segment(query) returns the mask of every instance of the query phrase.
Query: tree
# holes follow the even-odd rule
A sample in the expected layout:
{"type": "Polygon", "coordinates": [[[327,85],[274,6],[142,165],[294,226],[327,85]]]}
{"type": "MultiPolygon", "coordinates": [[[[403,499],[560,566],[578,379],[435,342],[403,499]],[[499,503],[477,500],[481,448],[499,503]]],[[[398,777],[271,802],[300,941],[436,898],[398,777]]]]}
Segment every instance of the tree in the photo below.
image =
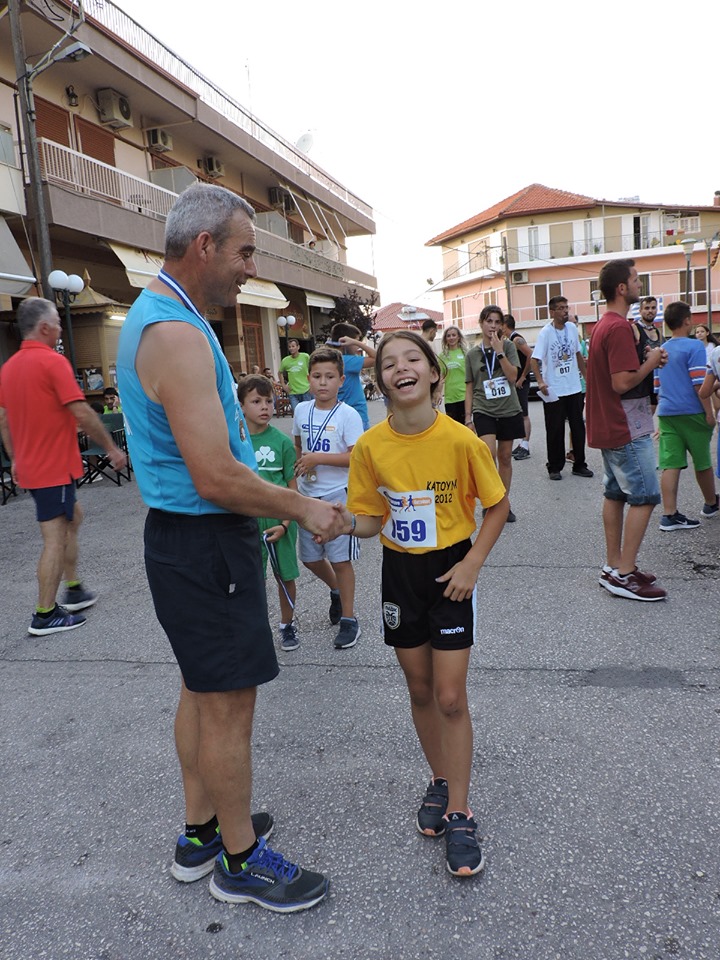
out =
{"type": "Polygon", "coordinates": [[[333,324],[340,321],[354,324],[361,331],[361,338],[365,337],[372,328],[372,315],[379,298],[377,291],[373,291],[369,297],[361,297],[356,289],[352,288],[347,290],[346,296],[335,297],[335,307],[330,311],[328,324],[323,325],[322,332],[328,335],[333,324]]]}

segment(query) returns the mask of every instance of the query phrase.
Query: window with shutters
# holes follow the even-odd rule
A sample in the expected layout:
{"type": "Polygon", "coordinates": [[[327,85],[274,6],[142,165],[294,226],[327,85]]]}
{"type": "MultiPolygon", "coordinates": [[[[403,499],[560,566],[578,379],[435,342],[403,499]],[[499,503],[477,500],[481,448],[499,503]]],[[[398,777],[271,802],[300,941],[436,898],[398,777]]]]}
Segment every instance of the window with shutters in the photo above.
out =
{"type": "Polygon", "coordinates": [[[74,117],[75,127],[79,151],[86,155],[111,166],[115,166],[115,138],[110,131],[96,124],[91,123],[79,117],[74,117]]]}
{"type": "Polygon", "coordinates": [[[71,148],[70,115],[68,111],[57,105],[36,96],[35,99],[37,136],[71,148]]]}

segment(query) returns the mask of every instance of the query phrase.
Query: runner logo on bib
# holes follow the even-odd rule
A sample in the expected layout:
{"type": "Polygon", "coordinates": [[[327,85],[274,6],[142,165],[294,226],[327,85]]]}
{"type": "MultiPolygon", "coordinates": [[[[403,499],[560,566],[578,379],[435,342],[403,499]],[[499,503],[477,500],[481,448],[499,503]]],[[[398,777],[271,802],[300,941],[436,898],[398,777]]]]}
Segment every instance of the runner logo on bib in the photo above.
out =
{"type": "Polygon", "coordinates": [[[437,543],[435,504],[433,491],[424,490],[401,492],[392,491],[385,488],[377,488],[385,498],[390,510],[390,516],[382,531],[385,538],[403,548],[435,548],[437,543]]]}

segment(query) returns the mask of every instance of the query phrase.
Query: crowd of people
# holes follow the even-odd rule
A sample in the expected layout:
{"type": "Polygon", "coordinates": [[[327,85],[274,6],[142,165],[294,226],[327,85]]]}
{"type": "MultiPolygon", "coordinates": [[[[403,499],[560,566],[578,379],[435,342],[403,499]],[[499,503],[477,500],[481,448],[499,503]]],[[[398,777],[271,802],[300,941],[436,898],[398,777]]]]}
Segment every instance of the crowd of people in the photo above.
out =
{"type": "MultiPolygon", "coordinates": [[[[236,381],[205,313],[211,305],[234,306],[239,287],[256,275],[254,211],[244,200],[216,185],[196,184],[182,193],[167,218],[165,263],[132,307],[121,332],[117,365],[119,394],[106,396],[107,406],[122,407],[136,480],[148,510],[145,526],[145,567],[156,614],[172,646],[181,675],[175,739],[185,798],[185,828],[177,840],[170,873],[181,883],[212,875],[209,891],[219,900],[290,912],[308,909],[328,895],[329,878],[293,863],[267,845],[275,823],[267,811],[252,813],[251,735],[257,688],[280,672],[264,592],[268,563],[277,583],[280,612],[279,646],[289,654],[302,644],[295,620],[299,561],[328,587],[328,620],[338,628],[334,648],[348,651],[360,640],[353,563],[359,556],[359,540],[379,536],[382,546],[381,605],[384,643],[393,649],[407,685],[412,720],[431,775],[413,825],[425,838],[445,837],[445,866],[455,877],[473,877],[485,866],[470,801],[473,735],[466,686],[475,629],[475,589],[481,570],[506,523],[516,520],[509,501],[513,461],[529,459],[528,376],[533,369],[544,405],[548,478],[559,481],[566,461],[565,424],[570,423],[573,475],[592,478],[585,460],[584,396],[588,444],[602,450],[606,557],[599,583],[614,594],[636,600],[660,600],[666,596],[653,575],[637,568],[637,555],[654,506],[663,501],[662,530],[679,530],[698,524],[677,511],[678,478],[691,452],[707,518],[719,512],[709,453],[714,417],[710,400],[720,390],[720,353],[691,338],[691,309],[679,301],[664,311],[672,339],[660,344],[645,300],[640,325],[627,322],[629,307],[640,299],[640,282],[632,259],[606,263],[598,281],[608,309],[594,330],[587,361],[564,297],[552,298],[549,322],[532,349],[496,305],[481,310],[479,342],[470,348],[456,326],[444,330],[439,354],[431,346],[437,327],[387,334],[375,351],[352,325],[335,324],[328,342],[308,356],[293,339],[281,368],[293,409],[292,440],[271,424],[277,391],[267,369],[236,381]],[[370,429],[360,375],[372,366],[389,416],[370,429]],[[658,395],[660,484],[652,406],[658,395]],[[445,414],[437,411],[444,390],[445,414]]],[[[59,460],[61,477],[30,465],[44,460],[26,439],[27,409],[37,407],[27,394],[34,363],[48,382],[63,438],[77,420],[118,465],[124,458],[79,393],[67,361],[52,350],[61,326],[54,306],[37,298],[22,307],[23,351],[3,368],[0,384],[0,428],[19,482],[33,490],[45,546],[38,574],[40,598],[29,632],[44,635],[81,625],[77,611],[96,602],[76,576],[76,531],[82,515],[74,499],[77,451],[59,460]],[[66,577],[65,608],[55,599],[63,569],[66,577]]]]}

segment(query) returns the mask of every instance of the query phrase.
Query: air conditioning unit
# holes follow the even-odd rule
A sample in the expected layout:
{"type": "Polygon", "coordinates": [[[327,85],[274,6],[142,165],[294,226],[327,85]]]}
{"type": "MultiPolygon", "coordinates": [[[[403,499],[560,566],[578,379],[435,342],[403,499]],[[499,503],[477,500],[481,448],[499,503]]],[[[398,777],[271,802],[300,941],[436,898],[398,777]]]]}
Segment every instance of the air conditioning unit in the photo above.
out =
{"type": "Polygon", "coordinates": [[[97,90],[98,105],[101,123],[116,129],[133,126],[131,109],[129,100],[118,92],[109,88],[97,90]]]}
{"type": "Polygon", "coordinates": [[[173,148],[173,141],[171,136],[166,130],[159,128],[152,128],[147,131],[148,143],[149,149],[156,153],[170,152],[173,148]]]}
{"type": "Polygon", "coordinates": [[[511,274],[511,279],[513,284],[523,284],[528,283],[528,271],[513,271],[511,274]]]}
{"type": "Polygon", "coordinates": [[[225,173],[224,165],[217,157],[209,156],[204,159],[203,164],[206,175],[212,179],[223,177],[225,173]]]}
{"type": "Polygon", "coordinates": [[[285,196],[286,196],[285,191],[278,187],[271,187],[268,191],[269,202],[271,206],[279,208],[284,206],[285,196]]]}

